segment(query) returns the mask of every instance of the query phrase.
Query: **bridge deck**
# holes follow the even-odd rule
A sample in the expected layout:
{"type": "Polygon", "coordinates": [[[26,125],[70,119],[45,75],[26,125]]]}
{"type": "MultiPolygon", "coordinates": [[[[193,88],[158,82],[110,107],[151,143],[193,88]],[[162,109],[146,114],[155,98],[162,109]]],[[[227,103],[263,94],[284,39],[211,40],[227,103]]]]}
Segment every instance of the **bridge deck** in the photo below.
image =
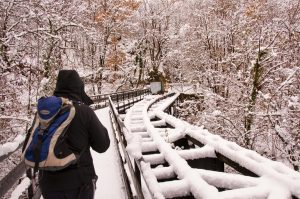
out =
{"type": "Polygon", "coordinates": [[[117,148],[113,138],[114,134],[111,125],[109,114],[109,108],[99,109],[99,110],[95,111],[99,119],[106,128],[107,128],[111,142],[109,149],[104,153],[100,154],[92,150],[92,155],[96,173],[98,176],[97,187],[95,195],[95,198],[107,198],[120,199],[124,199],[125,193],[121,176],[121,173],[118,161],[117,148]]]}

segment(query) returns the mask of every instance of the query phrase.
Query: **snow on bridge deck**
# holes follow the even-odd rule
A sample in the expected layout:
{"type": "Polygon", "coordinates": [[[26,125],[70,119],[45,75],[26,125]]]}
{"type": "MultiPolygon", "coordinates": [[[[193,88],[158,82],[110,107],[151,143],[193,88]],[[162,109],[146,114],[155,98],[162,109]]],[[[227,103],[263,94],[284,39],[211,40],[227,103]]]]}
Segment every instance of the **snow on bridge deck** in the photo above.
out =
{"type": "Polygon", "coordinates": [[[142,101],[134,105],[127,113],[124,120],[125,126],[130,132],[125,136],[128,142],[127,151],[135,158],[140,160],[143,177],[154,198],[162,198],[183,197],[191,194],[196,198],[266,198],[287,199],[293,196],[300,198],[300,174],[293,170],[278,162],[272,161],[259,155],[258,153],[241,147],[235,143],[227,141],[216,135],[210,133],[202,127],[193,126],[168,114],[163,111],[177,98],[178,94],[157,102],[160,96],[149,96],[142,101]],[[219,172],[193,168],[187,163],[187,160],[211,157],[216,158],[216,154],[220,154],[226,157],[260,177],[252,177],[235,174],[219,172]],[[178,148],[173,148],[171,143],[187,136],[189,136],[205,145],[191,149],[178,150],[178,148]],[[175,128],[168,128],[155,128],[167,123],[175,128]],[[226,189],[220,193],[216,187],[226,189]],[[160,165],[155,168],[151,168],[151,165],[160,165]],[[150,121],[155,118],[160,121],[150,121]],[[169,166],[162,166],[165,162],[169,166]],[[173,180],[166,181],[172,177],[173,180]],[[152,150],[153,154],[149,154],[152,150]]]}
{"type": "Polygon", "coordinates": [[[122,181],[120,168],[118,164],[118,156],[117,151],[116,144],[113,137],[114,135],[111,125],[109,114],[109,107],[95,111],[99,119],[102,123],[107,129],[109,134],[110,140],[110,146],[108,150],[104,153],[100,154],[92,150],[93,160],[96,172],[98,176],[97,187],[95,195],[95,199],[100,199],[104,198],[111,199],[123,199],[126,194],[124,190],[124,186],[122,181]]]}

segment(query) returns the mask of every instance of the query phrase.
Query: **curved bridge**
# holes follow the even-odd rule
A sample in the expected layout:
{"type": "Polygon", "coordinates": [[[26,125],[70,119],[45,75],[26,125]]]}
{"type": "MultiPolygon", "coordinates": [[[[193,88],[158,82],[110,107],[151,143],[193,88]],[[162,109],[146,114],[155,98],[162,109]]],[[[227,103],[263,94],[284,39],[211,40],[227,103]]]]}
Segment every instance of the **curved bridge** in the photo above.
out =
{"type": "MultiPolygon", "coordinates": [[[[109,106],[112,124],[115,134],[115,140],[118,144],[119,160],[127,195],[123,198],[187,198],[228,199],[259,198],[277,199],[300,198],[300,173],[289,168],[281,163],[270,160],[253,151],[244,148],[209,132],[203,128],[191,125],[173,116],[177,113],[175,108],[179,93],[171,93],[164,95],[149,95],[149,90],[141,90],[96,96],[92,96],[96,104],[92,107],[97,108],[109,106]]],[[[24,169],[15,173],[11,173],[0,181],[0,197],[10,188],[11,184],[6,183],[17,179],[17,176],[26,170],[24,169]]],[[[28,190],[29,198],[39,198],[41,194],[35,194],[38,189],[34,184],[28,190]]],[[[22,168],[22,162],[17,167],[22,168]]],[[[29,170],[26,175],[30,175],[29,170]]]]}
{"type": "Polygon", "coordinates": [[[150,96],[135,105],[127,112],[123,123],[127,130],[123,131],[125,139],[127,140],[127,150],[132,161],[135,161],[145,181],[146,187],[142,186],[143,192],[147,191],[152,198],[275,198],[300,198],[300,174],[293,170],[278,162],[272,161],[259,155],[255,152],[241,147],[235,143],[227,141],[216,135],[210,133],[205,129],[191,125],[172,116],[172,106],[175,102],[179,94],[170,94],[165,96],[150,96]],[[229,165],[231,169],[227,169],[229,165]]]}

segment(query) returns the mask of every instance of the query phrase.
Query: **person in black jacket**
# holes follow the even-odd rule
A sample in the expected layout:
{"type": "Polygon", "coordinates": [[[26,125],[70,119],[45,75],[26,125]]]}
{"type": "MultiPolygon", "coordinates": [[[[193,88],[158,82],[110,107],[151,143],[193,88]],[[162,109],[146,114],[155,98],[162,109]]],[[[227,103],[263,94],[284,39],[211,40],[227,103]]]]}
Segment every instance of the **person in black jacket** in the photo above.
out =
{"type": "Polygon", "coordinates": [[[107,130],[101,123],[94,112],[89,106],[93,102],[87,95],[84,90],[84,84],[79,75],[75,70],[60,70],[58,76],[56,86],[54,93],[55,96],[68,98],[74,102],[76,113],[67,131],[67,140],[68,144],[73,151],[81,155],[77,163],[59,171],[39,171],[39,180],[40,186],[44,199],[92,199],[94,196],[95,186],[95,182],[97,179],[90,150],[90,147],[97,152],[102,153],[108,149],[110,142],[107,130]]]}

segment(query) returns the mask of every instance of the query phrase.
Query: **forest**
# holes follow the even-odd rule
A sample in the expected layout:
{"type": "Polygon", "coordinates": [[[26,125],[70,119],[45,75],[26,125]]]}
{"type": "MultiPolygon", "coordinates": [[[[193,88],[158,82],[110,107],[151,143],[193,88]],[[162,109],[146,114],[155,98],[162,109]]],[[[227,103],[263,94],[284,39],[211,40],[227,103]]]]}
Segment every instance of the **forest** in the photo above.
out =
{"type": "Polygon", "coordinates": [[[196,126],[203,126],[211,132],[219,135],[244,147],[254,150],[271,159],[282,162],[299,172],[300,164],[300,0],[145,0],[1,0],[0,5],[0,129],[0,145],[13,140],[17,135],[25,133],[33,118],[36,102],[39,97],[52,94],[59,69],[74,69],[78,71],[86,83],[86,91],[90,95],[142,88],[152,81],[162,81],[166,84],[179,83],[189,83],[199,85],[202,93],[195,93],[195,98],[183,100],[178,108],[181,118],[196,126]]]}

